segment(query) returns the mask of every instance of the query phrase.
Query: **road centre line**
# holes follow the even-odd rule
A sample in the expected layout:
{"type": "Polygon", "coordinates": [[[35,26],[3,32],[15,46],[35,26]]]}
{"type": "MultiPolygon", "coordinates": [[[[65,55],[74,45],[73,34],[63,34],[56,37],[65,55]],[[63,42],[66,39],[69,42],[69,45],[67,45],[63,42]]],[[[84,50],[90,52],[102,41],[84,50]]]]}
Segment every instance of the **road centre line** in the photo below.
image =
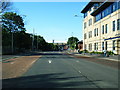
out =
{"type": "Polygon", "coordinates": [[[48,63],[52,63],[52,60],[48,60],[48,63]]]}
{"type": "Polygon", "coordinates": [[[81,71],[77,71],[80,73],[81,73],[81,71]]]}

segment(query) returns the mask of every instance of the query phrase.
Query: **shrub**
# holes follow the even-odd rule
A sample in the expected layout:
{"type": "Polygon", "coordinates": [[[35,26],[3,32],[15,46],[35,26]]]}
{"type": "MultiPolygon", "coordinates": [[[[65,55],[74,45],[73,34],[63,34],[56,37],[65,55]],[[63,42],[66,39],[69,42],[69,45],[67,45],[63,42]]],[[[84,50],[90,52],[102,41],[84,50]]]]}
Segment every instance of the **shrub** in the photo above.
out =
{"type": "Polygon", "coordinates": [[[84,52],[82,51],[78,51],[80,54],[84,52]]]}
{"type": "Polygon", "coordinates": [[[108,55],[112,55],[115,54],[111,51],[107,51],[107,52],[108,55]]]}
{"type": "Polygon", "coordinates": [[[88,50],[84,50],[83,52],[85,53],[89,53],[88,50]]]}

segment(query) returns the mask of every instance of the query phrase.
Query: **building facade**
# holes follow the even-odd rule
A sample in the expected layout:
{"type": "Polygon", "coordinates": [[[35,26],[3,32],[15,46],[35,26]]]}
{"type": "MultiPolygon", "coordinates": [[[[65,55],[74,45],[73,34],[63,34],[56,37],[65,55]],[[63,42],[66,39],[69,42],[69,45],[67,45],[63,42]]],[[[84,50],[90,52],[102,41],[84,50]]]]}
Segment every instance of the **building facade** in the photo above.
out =
{"type": "Polygon", "coordinates": [[[84,14],[83,29],[84,38],[83,41],[83,50],[88,50],[90,52],[94,51],[99,52],[103,52],[105,50],[114,52],[116,54],[120,54],[120,2],[119,0],[113,1],[115,2],[110,2],[107,0],[103,0],[103,2],[94,2],[91,0],[81,12],[82,13],[84,14]]]}

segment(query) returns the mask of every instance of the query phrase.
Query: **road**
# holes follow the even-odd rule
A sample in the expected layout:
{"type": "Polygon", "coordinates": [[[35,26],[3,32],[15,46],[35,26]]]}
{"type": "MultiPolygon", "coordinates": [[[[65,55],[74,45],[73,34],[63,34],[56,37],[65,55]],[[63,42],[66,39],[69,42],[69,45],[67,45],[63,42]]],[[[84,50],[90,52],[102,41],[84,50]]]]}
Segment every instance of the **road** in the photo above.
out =
{"type": "Polygon", "coordinates": [[[118,88],[118,70],[115,68],[114,68],[100,64],[86,60],[83,58],[79,58],[79,59],[72,56],[67,55],[63,53],[58,53],[51,52],[47,53],[40,53],[41,56],[42,54],[42,58],[39,58],[32,66],[29,70],[20,77],[16,78],[8,79],[3,80],[3,88],[15,88],[13,87],[22,88],[101,88],[118,88]]]}

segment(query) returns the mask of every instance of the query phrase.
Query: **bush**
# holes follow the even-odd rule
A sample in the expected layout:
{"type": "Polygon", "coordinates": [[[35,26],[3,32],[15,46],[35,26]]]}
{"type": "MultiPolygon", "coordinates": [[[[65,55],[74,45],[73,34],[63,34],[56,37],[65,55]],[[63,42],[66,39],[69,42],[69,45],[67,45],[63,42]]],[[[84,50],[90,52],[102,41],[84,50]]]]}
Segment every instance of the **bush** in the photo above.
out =
{"type": "Polygon", "coordinates": [[[108,55],[112,55],[115,54],[111,51],[107,51],[107,52],[108,55]]]}
{"type": "Polygon", "coordinates": [[[103,52],[99,52],[98,52],[93,51],[88,53],[92,54],[103,54],[103,52]]]}
{"type": "Polygon", "coordinates": [[[81,54],[84,52],[82,51],[77,51],[81,54]]]}
{"type": "Polygon", "coordinates": [[[82,51],[85,53],[89,53],[89,51],[87,50],[82,51]]]}

